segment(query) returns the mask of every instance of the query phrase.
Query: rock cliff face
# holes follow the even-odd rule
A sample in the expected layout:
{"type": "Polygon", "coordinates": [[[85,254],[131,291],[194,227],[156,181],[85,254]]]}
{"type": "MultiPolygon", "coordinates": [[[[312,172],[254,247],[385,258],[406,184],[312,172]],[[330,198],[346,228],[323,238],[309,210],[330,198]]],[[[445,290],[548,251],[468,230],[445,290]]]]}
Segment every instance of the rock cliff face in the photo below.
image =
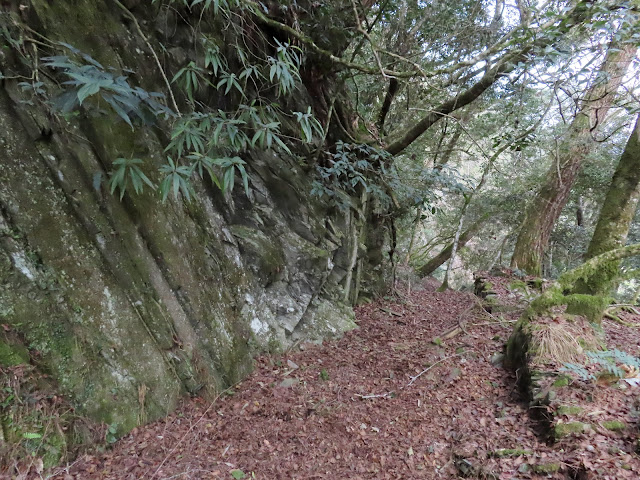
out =
{"type": "MultiPolygon", "coordinates": [[[[215,393],[246,375],[256,352],[283,349],[300,340],[319,340],[337,335],[355,326],[350,305],[366,241],[357,208],[345,215],[311,198],[311,167],[295,156],[256,151],[246,158],[251,195],[247,196],[239,185],[227,196],[206,183],[195,185],[197,195],[192,202],[169,199],[164,205],[155,194],[125,195],[122,201],[108,192],[107,179],[114,158],[144,158],[150,178],[165,159],[166,133],[154,127],[133,130],[113,113],[85,110],[64,116],[17,84],[23,79],[5,78],[0,93],[0,325],[0,363],[5,366],[29,361],[56,380],[58,387],[82,413],[126,432],[140,423],[164,416],[185,393],[215,393]]],[[[34,1],[12,4],[11,13],[3,13],[3,74],[10,65],[24,72],[37,61],[33,44],[64,41],[108,65],[134,69],[131,79],[151,91],[163,91],[163,85],[146,40],[157,48],[168,71],[175,72],[184,60],[184,43],[188,41],[187,29],[169,9],[161,10],[150,2],[123,2],[139,16],[144,38],[122,10],[109,0],[34,1]]],[[[54,87],[54,81],[40,73],[40,80],[54,87]]]]}

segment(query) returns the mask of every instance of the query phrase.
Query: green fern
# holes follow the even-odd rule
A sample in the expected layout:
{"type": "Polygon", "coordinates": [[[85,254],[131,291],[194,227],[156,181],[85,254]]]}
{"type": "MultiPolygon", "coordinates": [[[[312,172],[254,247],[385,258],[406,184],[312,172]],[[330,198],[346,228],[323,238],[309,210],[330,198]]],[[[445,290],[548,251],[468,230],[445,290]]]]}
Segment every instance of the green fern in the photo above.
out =
{"type": "Polygon", "coordinates": [[[614,375],[619,378],[624,378],[626,373],[622,368],[618,367],[618,364],[627,365],[631,367],[640,368],[640,360],[626,352],[616,349],[610,350],[587,352],[587,356],[592,362],[597,364],[606,370],[608,374],[614,375]]]}
{"type": "MultiPolygon", "coordinates": [[[[586,355],[588,363],[597,365],[608,374],[620,378],[625,378],[626,372],[619,365],[626,365],[640,369],[640,359],[618,349],[613,350],[591,351],[586,352],[586,355]]],[[[595,379],[595,376],[588,371],[585,366],[571,363],[566,363],[561,370],[574,374],[584,380],[588,380],[595,379]]]]}
{"type": "Polygon", "coordinates": [[[583,380],[592,380],[596,377],[592,374],[582,365],[571,363],[565,363],[563,367],[560,370],[568,373],[578,377],[583,380]]]}

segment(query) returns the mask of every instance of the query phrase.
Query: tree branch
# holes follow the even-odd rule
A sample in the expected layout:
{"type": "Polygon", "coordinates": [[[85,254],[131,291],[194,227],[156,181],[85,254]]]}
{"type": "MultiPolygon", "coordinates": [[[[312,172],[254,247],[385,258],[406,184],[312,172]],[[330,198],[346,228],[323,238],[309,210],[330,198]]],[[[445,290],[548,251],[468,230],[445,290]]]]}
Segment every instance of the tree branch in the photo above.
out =
{"type": "Polygon", "coordinates": [[[399,81],[395,78],[391,78],[383,104],[380,111],[377,123],[377,126],[380,133],[382,135],[384,124],[394,98],[399,88],[399,81]]]}
{"type": "Polygon", "coordinates": [[[407,131],[404,136],[389,145],[385,150],[392,155],[397,155],[403,151],[416,140],[441,118],[467,105],[475,100],[497,81],[501,77],[514,70],[520,62],[525,61],[529,53],[535,48],[541,48],[553,43],[559,34],[566,32],[579,22],[584,21],[588,14],[591,1],[583,0],[576,5],[558,25],[556,35],[550,35],[517,50],[506,53],[473,85],[465,91],[439,105],[407,131]]]}

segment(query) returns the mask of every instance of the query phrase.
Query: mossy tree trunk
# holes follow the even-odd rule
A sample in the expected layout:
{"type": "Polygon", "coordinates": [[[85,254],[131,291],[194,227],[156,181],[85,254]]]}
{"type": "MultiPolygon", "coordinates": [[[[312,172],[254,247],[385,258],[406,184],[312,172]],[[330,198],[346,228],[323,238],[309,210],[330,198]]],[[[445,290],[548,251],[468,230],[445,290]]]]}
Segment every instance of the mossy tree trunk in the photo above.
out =
{"type": "Polygon", "coordinates": [[[558,153],[547,173],[544,182],[533,200],[527,208],[524,221],[520,230],[511,262],[512,267],[521,269],[530,274],[540,276],[542,259],[554,226],[566,203],[573,184],[593,144],[593,134],[604,121],[627,69],[635,55],[636,47],[632,45],[621,47],[614,43],[610,47],[596,79],[586,94],[584,103],[571,124],[568,131],[558,149],[558,153]]]}
{"type": "MultiPolygon", "coordinates": [[[[591,259],[603,253],[622,247],[626,242],[630,226],[635,214],[640,196],[640,115],[639,115],[614,174],[596,225],[595,231],[588,248],[586,258],[591,259]]],[[[614,261],[600,269],[600,274],[591,278],[589,282],[579,282],[575,292],[596,295],[605,295],[609,293],[619,272],[619,261],[614,261]]]]}
{"type": "Polygon", "coordinates": [[[640,255],[640,244],[633,244],[603,253],[589,260],[580,266],[564,274],[533,301],[516,324],[506,346],[505,357],[505,366],[514,370],[523,368],[526,373],[528,361],[531,357],[531,333],[537,319],[546,315],[550,315],[553,307],[562,306],[567,306],[567,313],[583,316],[592,323],[598,323],[601,319],[603,310],[606,305],[606,297],[572,293],[579,281],[588,283],[593,276],[597,276],[599,271],[607,265],[632,256],[640,255]]]}

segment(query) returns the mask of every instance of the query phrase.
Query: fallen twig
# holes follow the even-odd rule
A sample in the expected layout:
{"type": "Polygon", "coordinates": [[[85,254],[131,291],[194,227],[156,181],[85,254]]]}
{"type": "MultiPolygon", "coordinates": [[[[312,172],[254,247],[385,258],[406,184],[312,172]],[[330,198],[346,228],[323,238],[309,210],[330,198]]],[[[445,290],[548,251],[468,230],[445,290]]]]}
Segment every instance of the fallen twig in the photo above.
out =
{"type": "Polygon", "coordinates": [[[356,396],[357,396],[364,400],[364,399],[381,398],[389,398],[395,392],[386,392],[388,393],[380,394],[376,394],[364,395],[356,394],[356,396]]]}
{"type": "Polygon", "coordinates": [[[404,316],[404,314],[392,310],[384,307],[380,307],[380,310],[390,315],[400,317],[404,316]]]}
{"type": "Polygon", "coordinates": [[[432,364],[432,365],[425,369],[417,375],[415,376],[410,376],[411,380],[407,385],[407,387],[412,385],[419,377],[426,373],[434,367],[439,364],[449,359],[460,356],[466,353],[466,352],[467,351],[455,354],[445,357],[438,361],[432,364]]]}
{"type": "Polygon", "coordinates": [[[468,334],[465,328],[465,321],[462,319],[469,313],[477,306],[481,306],[481,303],[477,300],[456,317],[457,326],[451,328],[443,333],[438,337],[446,340],[452,338],[460,333],[464,332],[468,334]]]}

